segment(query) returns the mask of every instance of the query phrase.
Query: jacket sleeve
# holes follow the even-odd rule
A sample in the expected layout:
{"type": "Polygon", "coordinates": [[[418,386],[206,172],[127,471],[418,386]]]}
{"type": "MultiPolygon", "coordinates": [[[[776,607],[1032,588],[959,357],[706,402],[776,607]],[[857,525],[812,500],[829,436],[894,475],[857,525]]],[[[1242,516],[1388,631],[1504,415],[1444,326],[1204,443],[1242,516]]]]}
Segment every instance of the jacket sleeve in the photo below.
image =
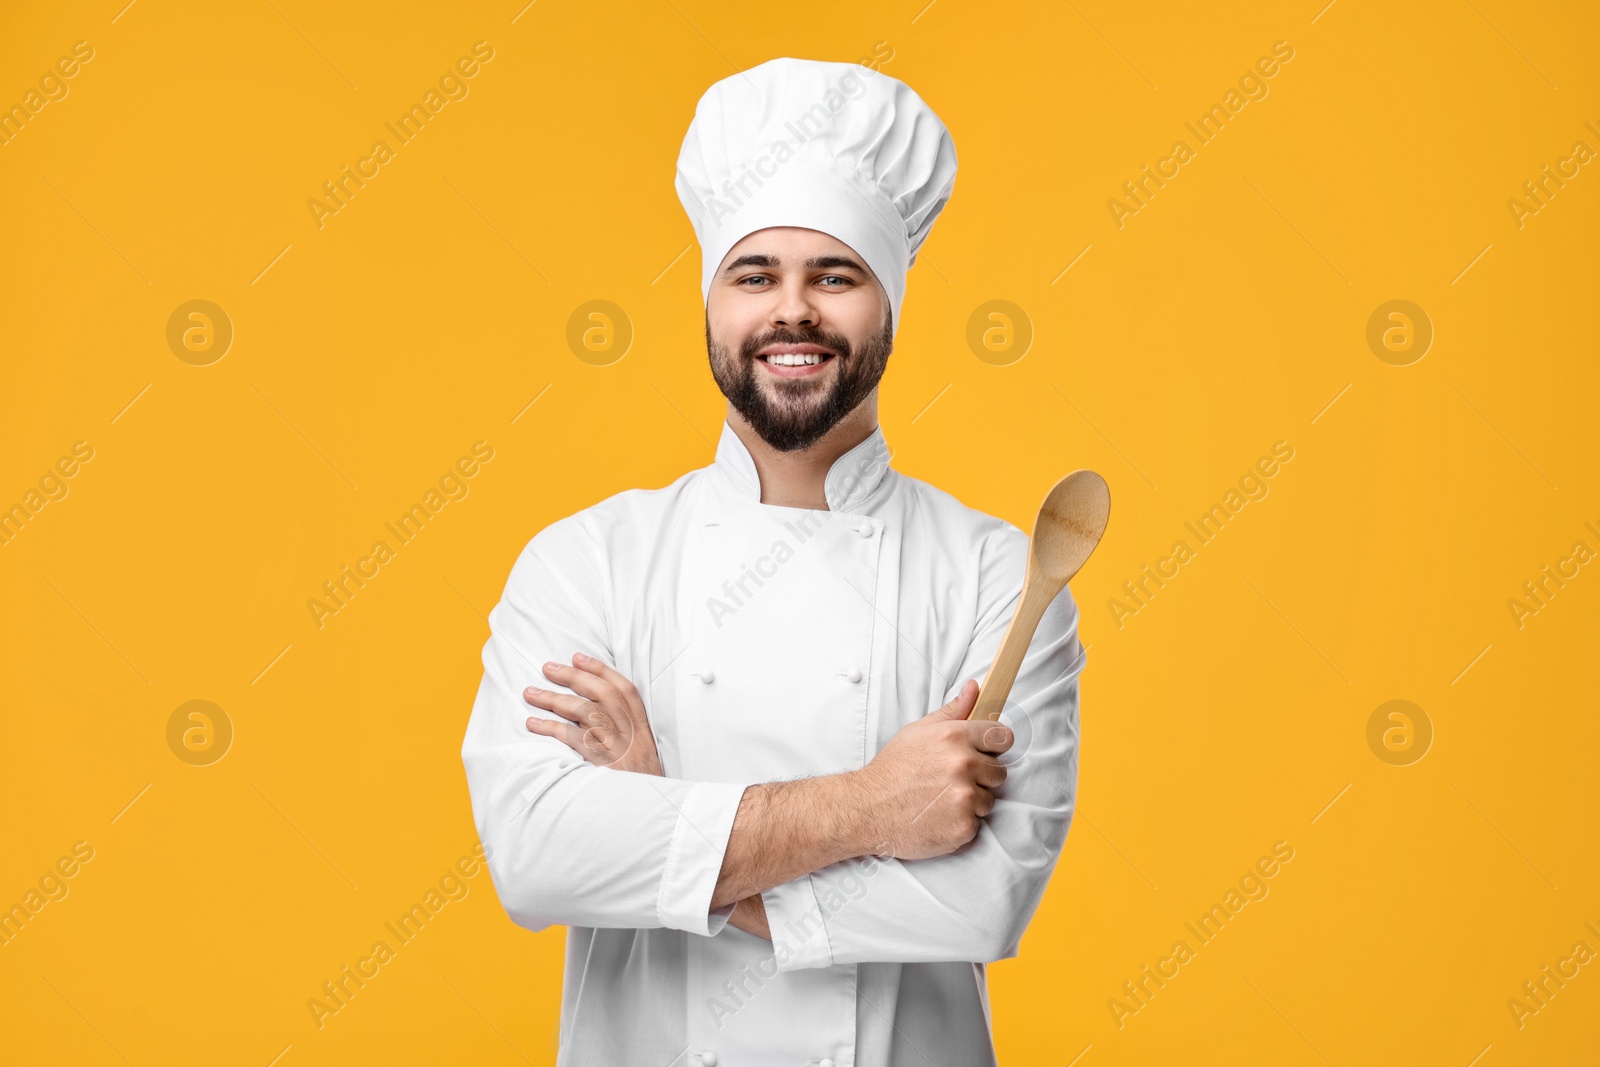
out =
{"type": "MultiPolygon", "coordinates": [[[[832,865],[764,892],[763,898],[779,971],[861,962],[991,962],[1017,956],[1024,932],[1042,898],[1069,829],[1077,790],[1079,675],[1086,661],[1077,634],[1078,612],[1069,590],[1063,590],[1047,609],[1026,654],[1001,719],[1016,734],[1012,750],[1001,756],[1009,775],[974,839],[946,856],[917,860],[865,856],[832,865]]],[[[985,554],[981,583],[984,606],[974,637],[957,674],[949,680],[944,701],[952,700],[966,679],[983,680],[1018,603],[1025,566],[1026,536],[1008,525],[1002,552],[985,554]]]]}
{"type": "Polygon", "coordinates": [[[488,852],[487,864],[501,903],[515,923],[536,931],[553,924],[599,928],[671,928],[709,936],[721,931],[735,907],[709,908],[744,785],[684,781],[591,765],[562,741],[526,730],[528,716],[567,721],[525,702],[521,694],[529,684],[564,693],[573,692],[545,678],[541,666],[548,661],[568,663],[578,650],[614,662],[608,624],[607,565],[597,540],[582,526],[581,513],[546,527],[524,548],[490,617],[491,634],[483,650],[484,672],[461,749],[477,831],[488,852]]]}

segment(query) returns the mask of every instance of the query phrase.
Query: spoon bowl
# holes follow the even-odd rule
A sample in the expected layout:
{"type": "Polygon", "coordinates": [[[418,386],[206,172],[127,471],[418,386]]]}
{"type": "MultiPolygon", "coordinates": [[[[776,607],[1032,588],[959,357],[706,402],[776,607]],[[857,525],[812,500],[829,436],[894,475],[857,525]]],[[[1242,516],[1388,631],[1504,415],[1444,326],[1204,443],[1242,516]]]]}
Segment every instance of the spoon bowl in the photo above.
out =
{"type": "Polygon", "coordinates": [[[1100,541],[1108,524],[1110,505],[1109,487],[1101,475],[1091,470],[1078,470],[1064,477],[1050,490],[1041,506],[1030,545],[1030,554],[1043,575],[1064,585],[1081,569],[1100,541]]]}

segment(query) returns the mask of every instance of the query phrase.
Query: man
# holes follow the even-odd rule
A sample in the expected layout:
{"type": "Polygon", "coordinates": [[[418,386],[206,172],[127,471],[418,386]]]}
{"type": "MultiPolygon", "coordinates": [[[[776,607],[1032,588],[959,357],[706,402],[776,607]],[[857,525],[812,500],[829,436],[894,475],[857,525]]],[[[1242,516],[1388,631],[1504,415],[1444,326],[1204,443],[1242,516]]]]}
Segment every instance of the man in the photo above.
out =
{"type": "Polygon", "coordinates": [[[1076,796],[1079,645],[1070,594],[1049,606],[1019,673],[1002,723],[966,720],[1020,596],[1028,539],[1019,529],[891,469],[876,405],[911,262],[954,186],[955,154],[946,127],[904,83],[853,65],[780,59],[717,83],[702,98],[679,157],[677,187],[701,243],[708,357],[729,409],[714,462],[661,489],[624,492],[543,529],[525,548],[492,615],[483,679],[462,748],[476,820],[499,896],[512,919],[531,930],[568,926],[560,1063],[612,1067],[967,1067],[994,1062],[984,963],[1014,956],[1063,846],[1076,796]]]}

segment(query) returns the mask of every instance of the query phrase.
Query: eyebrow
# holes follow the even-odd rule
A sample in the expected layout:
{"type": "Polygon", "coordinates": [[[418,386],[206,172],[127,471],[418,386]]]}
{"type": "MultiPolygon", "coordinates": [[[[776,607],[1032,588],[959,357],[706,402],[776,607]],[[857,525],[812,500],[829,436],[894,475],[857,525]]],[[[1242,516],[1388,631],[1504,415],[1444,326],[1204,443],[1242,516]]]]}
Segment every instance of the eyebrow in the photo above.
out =
{"type": "Polygon", "coordinates": [[[840,268],[853,270],[863,274],[867,273],[864,267],[854,260],[848,257],[833,255],[827,255],[808,259],[805,265],[808,269],[840,268]]]}
{"type": "MultiPolygon", "coordinates": [[[[805,269],[849,269],[866,276],[867,271],[860,263],[848,257],[836,255],[824,255],[810,258],[804,263],[805,269]]],[[[750,266],[766,268],[775,268],[781,265],[778,258],[767,254],[746,254],[736,259],[724,269],[723,274],[730,274],[743,267],[750,266]]]]}
{"type": "Polygon", "coordinates": [[[736,259],[724,269],[723,274],[730,274],[742,267],[748,266],[765,267],[775,267],[778,261],[773,257],[762,254],[746,254],[736,259]]]}

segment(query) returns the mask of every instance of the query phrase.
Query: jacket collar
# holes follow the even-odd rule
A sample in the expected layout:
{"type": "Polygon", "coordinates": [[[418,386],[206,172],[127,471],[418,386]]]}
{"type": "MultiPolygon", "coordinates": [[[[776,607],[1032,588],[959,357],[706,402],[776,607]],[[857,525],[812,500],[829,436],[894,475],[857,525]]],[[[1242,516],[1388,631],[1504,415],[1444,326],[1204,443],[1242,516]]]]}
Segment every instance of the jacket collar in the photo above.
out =
{"type": "MultiPolygon", "coordinates": [[[[877,425],[869,436],[835,460],[825,479],[825,497],[829,510],[837,512],[860,511],[886,479],[891,457],[881,427],[877,425]]],[[[725,419],[712,470],[734,496],[759,504],[761,493],[758,471],[748,449],[729,423],[725,419]]]]}

